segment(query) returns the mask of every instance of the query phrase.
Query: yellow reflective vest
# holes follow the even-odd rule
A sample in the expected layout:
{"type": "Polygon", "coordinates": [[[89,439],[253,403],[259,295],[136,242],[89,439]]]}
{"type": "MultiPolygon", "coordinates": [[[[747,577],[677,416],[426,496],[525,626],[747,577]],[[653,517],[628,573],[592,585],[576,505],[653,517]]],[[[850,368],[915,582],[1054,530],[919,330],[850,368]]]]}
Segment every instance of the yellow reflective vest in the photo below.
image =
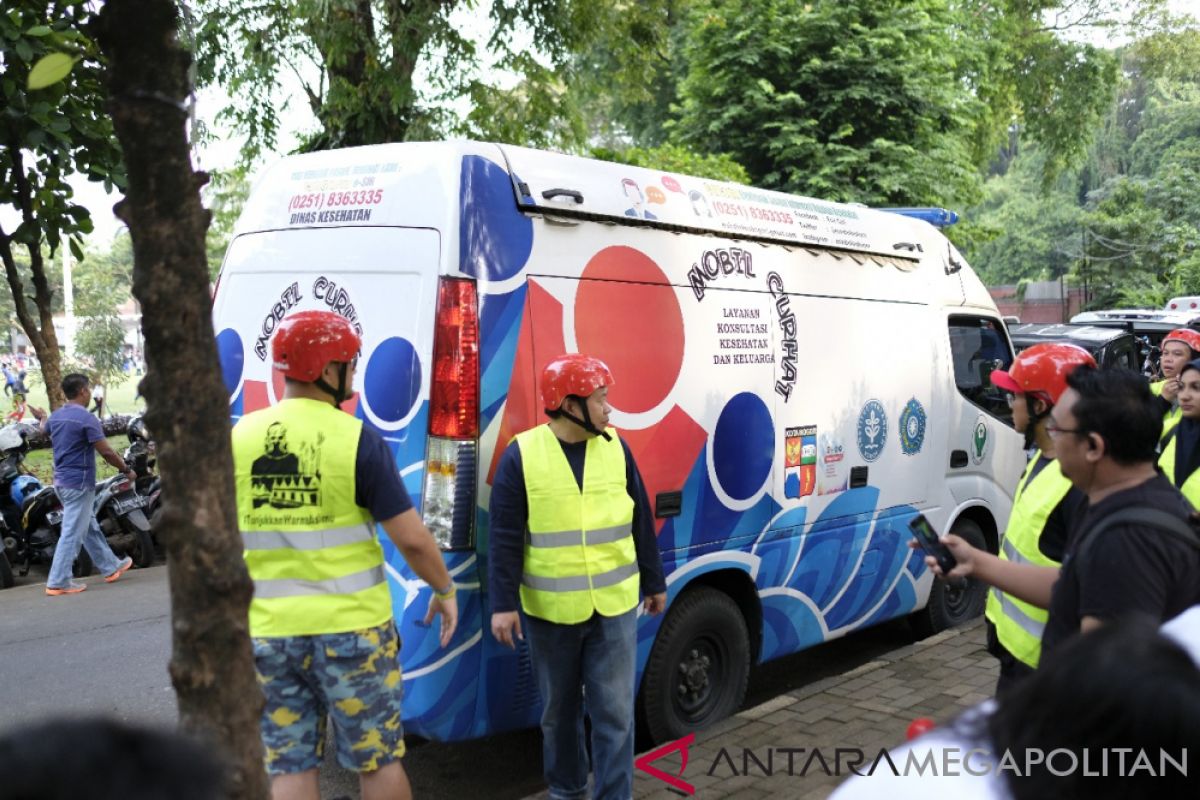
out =
{"type": "Polygon", "coordinates": [[[631,610],[638,604],[640,583],[632,527],[634,504],[627,491],[625,451],[615,432],[610,429],[610,442],[598,436],[587,441],[582,492],[559,442],[548,425],[542,425],[516,436],[521,455],[528,506],[528,532],[524,553],[522,582],[519,590],[524,613],[558,624],[576,624],[587,620],[595,613],[612,617],[631,610]]]}
{"type": "Polygon", "coordinates": [[[1178,427],[1174,427],[1163,440],[1164,446],[1158,462],[1165,475],[1180,491],[1194,507],[1200,509],[1200,469],[1194,471],[1183,479],[1182,484],[1176,480],[1175,472],[1176,460],[1176,446],[1178,427]]]}
{"type": "Polygon", "coordinates": [[[328,403],[298,397],[246,415],[234,426],[232,435],[239,526],[243,537],[245,562],[256,587],[249,614],[252,637],[282,637],[346,632],[381,625],[392,617],[391,599],[385,576],[383,555],[370,513],[355,502],[355,466],[362,422],[328,403]]]}
{"type": "MultiPolygon", "coordinates": [[[[1010,519],[1002,541],[1000,558],[1011,562],[1056,567],[1059,563],[1045,556],[1039,548],[1039,539],[1051,514],[1071,488],[1071,483],[1062,473],[1058,460],[1051,460],[1034,478],[1030,478],[1042,454],[1039,449],[1031,459],[1017,487],[1010,519]]],[[[1028,666],[1036,668],[1040,659],[1042,634],[1048,617],[1047,611],[993,587],[989,593],[985,614],[995,627],[998,641],[1009,653],[1028,666]]]]}
{"type": "MultiPolygon", "coordinates": [[[[1182,418],[1182,412],[1180,408],[1177,404],[1173,404],[1170,410],[1165,413],[1163,419],[1163,435],[1167,434],[1179,423],[1182,418]]],[[[1151,392],[1157,397],[1161,397],[1163,386],[1167,380],[1165,379],[1150,383],[1151,392]]]]}

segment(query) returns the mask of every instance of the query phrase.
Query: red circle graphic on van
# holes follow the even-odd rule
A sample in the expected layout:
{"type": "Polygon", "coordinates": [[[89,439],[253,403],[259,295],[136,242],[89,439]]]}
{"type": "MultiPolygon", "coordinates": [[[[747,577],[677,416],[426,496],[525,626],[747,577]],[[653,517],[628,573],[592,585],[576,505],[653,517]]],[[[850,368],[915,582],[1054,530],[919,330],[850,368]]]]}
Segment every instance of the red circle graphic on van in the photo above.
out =
{"type": "Polygon", "coordinates": [[[586,265],[576,294],[574,307],[576,340],[579,351],[603,359],[613,372],[616,382],[607,399],[616,409],[631,413],[645,412],[659,405],[674,387],[681,369],[684,346],[683,320],[676,294],[659,266],[644,253],[626,246],[613,246],[600,251],[586,265]]]}

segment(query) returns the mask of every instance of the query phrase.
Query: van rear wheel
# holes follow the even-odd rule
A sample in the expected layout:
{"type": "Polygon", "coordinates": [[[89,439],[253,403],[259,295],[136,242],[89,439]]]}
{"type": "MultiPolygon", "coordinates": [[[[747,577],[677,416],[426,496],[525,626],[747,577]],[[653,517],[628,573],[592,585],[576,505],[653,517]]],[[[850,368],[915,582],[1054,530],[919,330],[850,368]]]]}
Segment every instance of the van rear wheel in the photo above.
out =
{"type": "MultiPolygon", "coordinates": [[[[947,629],[961,625],[980,615],[985,607],[988,586],[975,578],[968,578],[956,586],[935,577],[926,607],[910,615],[910,622],[917,636],[923,638],[947,629]]],[[[959,536],[977,549],[988,550],[987,543],[982,531],[976,523],[968,519],[960,519],[951,527],[951,532],[959,536]]]]}
{"type": "Polygon", "coordinates": [[[658,633],[644,672],[638,705],[646,730],[654,743],[673,740],[717,722],[735,712],[743,701],[749,677],[750,645],[746,623],[737,604],[727,595],[708,586],[686,590],[672,605],[658,633]]]}

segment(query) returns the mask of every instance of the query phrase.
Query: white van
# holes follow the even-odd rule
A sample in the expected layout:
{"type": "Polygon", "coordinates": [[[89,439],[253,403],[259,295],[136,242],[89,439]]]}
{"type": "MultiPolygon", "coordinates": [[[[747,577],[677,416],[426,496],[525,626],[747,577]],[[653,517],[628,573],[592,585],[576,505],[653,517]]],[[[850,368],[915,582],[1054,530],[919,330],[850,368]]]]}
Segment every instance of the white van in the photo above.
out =
{"type": "Polygon", "coordinates": [[[233,418],[278,400],[283,381],[271,372],[267,344],[280,319],[297,309],[329,308],[355,322],[364,339],[356,396],[344,408],[381,431],[459,586],[462,621],[450,647],[438,648],[436,632],[416,625],[428,591],[384,539],[403,646],[406,730],[448,741],[537,724],[539,709],[528,653],[501,647],[490,635],[486,575],[489,485],[499,454],[516,433],[545,421],[535,391],[542,366],[559,353],[581,351],[602,358],[614,372],[612,422],[631,447],[654,507],[671,600],[666,616],[640,619],[638,708],[652,735],[661,741],[703,727],[738,709],[750,666],[891,618],[910,614],[928,631],[959,622],[983,609],[982,587],[954,590],[934,581],[909,543],[907,523],[917,511],[995,551],[1024,459],[1021,438],[1008,425],[1005,398],[989,384],[990,371],[1011,362],[1011,344],[991,297],[959,253],[935,227],[908,216],[650,170],[501,145],[457,142],[386,145],[287,157],[264,174],[250,197],[227,255],[215,297],[215,327],[233,418]]]}

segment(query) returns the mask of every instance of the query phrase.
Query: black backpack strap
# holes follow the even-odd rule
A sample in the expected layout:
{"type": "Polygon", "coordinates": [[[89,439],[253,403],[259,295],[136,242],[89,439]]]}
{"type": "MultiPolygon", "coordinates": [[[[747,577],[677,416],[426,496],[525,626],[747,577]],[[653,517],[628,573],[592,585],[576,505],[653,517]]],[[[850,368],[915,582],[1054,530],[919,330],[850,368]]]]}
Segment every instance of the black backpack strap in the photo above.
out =
{"type": "Polygon", "coordinates": [[[1154,528],[1167,534],[1173,538],[1200,550],[1200,536],[1189,522],[1173,514],[1151,506],[1132,506],[1120,510],[1106,517],[1086,532],[1076,551],[1075,559],[1081,559],[1089,552],[1094,542],[1108,529],[1124,523],[1135,523],[1154,528]]]}

